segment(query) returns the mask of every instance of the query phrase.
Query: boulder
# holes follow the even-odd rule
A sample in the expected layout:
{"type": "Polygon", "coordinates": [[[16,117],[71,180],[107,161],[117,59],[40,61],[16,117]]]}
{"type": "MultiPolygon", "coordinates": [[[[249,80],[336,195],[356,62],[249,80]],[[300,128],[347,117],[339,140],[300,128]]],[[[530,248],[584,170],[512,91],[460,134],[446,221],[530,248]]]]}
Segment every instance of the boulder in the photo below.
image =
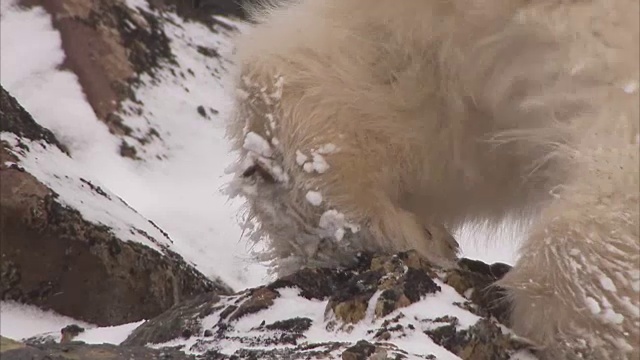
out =
{"type": "Polygon", "coordinates": [[[154,317],[182,300],[207,292],[214,294],[228,294],[232,290],[220,280],[208,279],[171,249],[172,241],[166,233],[144,218],[114,194],[85,178],[79,177],[71,165],[64,162],[68,157],[65,149],[51,132],[37,124],[33,119],[4,88],[0,88],[0,106],[2,141],[0,149],[0,246],[1,257],[0,282],[0,293],[2,300],[13,300],[30,304],[97,325],[116,325],[154,317]],[[70,191],[60,195],[31,172],[48,181],[65,181],[70,191]],[[54,162],[58,165],[46,176],[41,173],[54,162]],[[92,216],[91,222],[85,216],[92,216]]]}
{"type": "Polygon", "coordinates": [[[463,359],[484,360],[508,360],[516,353],[528,351],[531,347],[528,342],[513,335],[497,318],[506,319],[508,308],[499,288],[490,285],[510,268],[504,264],[489,264],[463,258],[454,270],[435,267],[411,251],[394,255],[360,256],[359,265],[349,269],[304,269],[266,285],[246,290],[230,296],[214,296],[205,294],[178,305],[135,329],[121,345],[134,346],[169,344],[201,359],[305,359],[312,358],[354,360],[379,359],[439,359],[445,352],[463,359]],[[417,351],[414,344],[424,344],[423,351],[417,351]]]}

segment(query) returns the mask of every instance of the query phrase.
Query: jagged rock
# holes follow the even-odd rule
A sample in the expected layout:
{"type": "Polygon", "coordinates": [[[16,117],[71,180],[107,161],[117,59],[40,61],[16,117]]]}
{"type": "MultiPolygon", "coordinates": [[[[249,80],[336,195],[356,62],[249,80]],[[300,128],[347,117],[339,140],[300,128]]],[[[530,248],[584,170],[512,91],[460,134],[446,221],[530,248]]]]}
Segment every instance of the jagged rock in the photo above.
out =
{"type": "Polygon", "coordinates": [[[53,342],[49,342],[41,344],[26,344],[14,341],[0,336],[0,355],[3,360],[84,360],[107,359],[163,360],[195,360],[194,356],[187,355],[178,350],[172,349],[166,349],[157,350],[146,347],[137,346],[131,347],[118,346],[110,344],[95,345],[78,342],[72,342],[64,344],[60,344],[53,342]]]}
{"type": "Polygon", "coordinates": [[[474,303],[478,305],[476,311],[483,317],[493,316],[504,324],[508,324],[509,320],[509,305],[505,298],[505,294],[499,287],[491,286],[494,282],[502,278],[511,268],[509,265],[502,263],[495,263],[491,265],[486,264],[480,261],[468,259],[462,259],[459,263],[459,268],[450,272],[446,279],[446,283],[456,289],[459,293],[464,294],[474,303]]]}
{"type": "Polygon", "coordinates": [[[471,296],[486,293],[487,286],[508,271],[508,266],[501,264],[490,265],[462,258],[457,269],[442,269],[432,265],[411,251],[391,256],[362,256],[358,265],[349,269],[304,269],[264,286],[246,290],[231,296],[202,296],[174,307],[160,316],[141,325],[122,343],[127,346],[170,343],[202,359],[305,359],[309,358],[357,360],[362,359],[437,359],[438,351],[418,353],[395,344],[396,340],[412,338],[419,342],[433,342],[443,351],[447,351],[463,359],[484,360],[508,359],[516,352],[529,347],[529,343],[512,335],[494,316],[507,317],[497,310],[506,310],[506,303],[499,309],[494,308],[487,295],[471,296]],[[463,292],[459,293],[447,283],[453,283],[463,292]]]}
{"type": "Polygon", "coordinates": [[[100,325],[116,325],[154,317],[180,301],[201,293],[228,294],[232,290],[221,281],[208,279],[170,249],[171,239],[152,223],[142,220],[141,216],[114,195],[83,178],[74,179],[69,175],[54,175],[59,178],[63,176],[78,186],[76,196],[83,193],[102,204],[113,205],[130,216],[139,218],[146,228],[129,227],[129,231],[149,245],[117,237],[110,227],[86,220],[80,211],[65,204],[65,199],[23,168],[21,160],[32,151],[45,151],[62,159],[66,158],[65,150],[52,133],[38,125],[13,97],[0,87],[0,113],[2,120],[0,127],[3,137],[0,153],[0,195],[1,247],[0,292],[2,300],[12,300],[35,305],[81,320],[100,325]]]}

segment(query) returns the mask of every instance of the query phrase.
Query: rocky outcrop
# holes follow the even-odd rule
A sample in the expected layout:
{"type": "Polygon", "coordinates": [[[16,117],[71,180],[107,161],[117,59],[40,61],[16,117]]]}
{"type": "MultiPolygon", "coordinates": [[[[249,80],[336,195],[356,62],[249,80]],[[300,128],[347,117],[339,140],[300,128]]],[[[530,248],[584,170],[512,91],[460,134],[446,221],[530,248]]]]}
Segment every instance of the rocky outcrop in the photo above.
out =
{"type": "Polygon", "coordinates": [[[75,360],[106,359],[113,360],[120,359],[153,360],[161,359],[166,360],[195,360],[195,356],[189,356],[178,350],[168,349],[157,350],[146,347],[123,347],[110,344],[92,345],[76,342],[77,343],[59,344],[54,342],[50,342],[42,344],[26,344],[17,342],[0,336],[0,358],[8,360],[75,360]]]}
{"type": "Polygon", "coordinates": [[[203,295],[176,306],[156,318],[141,325],[123,342],[122,346],[138,346],[169,343],[203,359],[372,359],[437,359],[444,351],[464,359],[485,360],[510,359],[512,355],[529,347],[528,343],[512,335],[496,318],[505,319],[508,307],[501,298],[500,289],[490,285],[510,268],[503,264],[490,265],[466,259],[461,260],[458,268],[446,270],[431,265],[412,251],[391,256],[361,256],[359,265],[351,269],[305,269],[261,287],[246,290],[231,296],[217,296],[203,295]],[[407,347],[408,341],[436,345],[421,352],[407,347]]]}
{"type": "MultiPolygon", "coordinates": [[[[163,0],[128,2],[124,0],[20,0],[21,4],[27,6],[41,6],[51,15],[54,28],[59,31],[66,57],[62,67],[76,74],[88,101],[98,118],[106,124],[113,135],[122,138],[120,154],[125,157],[139,160],[139,148],[152,142],[160,140],[162,136],[157,129],[151,126],[141,133],[135,129],[135,125],[128,123],[123,118],[139,112],[144,105],[135,92],[144,81],[157,81],[158,72],[163,68],[172,67],[184,79],[185,75],[177,61],[165,28],[167,23],[173,23],[176,16],[187,21],[194,21],[204,25],[214,34],[220,29],[231,30],[235,29],[230,23],[222,21],[214,15],[223,15],[228,18],[243,18],[245,15],[240,2],[231,0],[217,1],[200,0],[196,1],[172,0],[163,0]],[[132,103],[125,107],[121,106],[125,101],[132,103]]],[[[220,57],[215,48],[200,47],[199,51],[207,56],[220,57]]]]}
{"type": "MultiPolygon", "coordinates": [[[[0,113],[2,120],[0,127],[3,137],[0,153],[0,215],[1,247],[0,292],[2,300],[12,300],[35,305],[81,320],[99,325],[112,325],[132,322],[153,317],[181,301],[201,293],[228,294],[232,290],[221,281],[208,279],[170,249],[171,238],[148,221],[145,228],[130,227],[129,231],[146,241],[148,245],[118,237],[109,226],[87,220],[79,210],[65,204],[65,199],[24,168],[20,161],[32,152],[41,151],[57,154],[58,158],[66,158],[65,149],[50,131],[39,126],[11,95],[0,87],[0,113]]],[[[77,192],[113,206],[134,218],[140,216],[115,195],[83,178],[73,179],[73,174],[64,175],[64,169],[59,169],[60,173],[54,176],[75,180],[77,192]]]]}

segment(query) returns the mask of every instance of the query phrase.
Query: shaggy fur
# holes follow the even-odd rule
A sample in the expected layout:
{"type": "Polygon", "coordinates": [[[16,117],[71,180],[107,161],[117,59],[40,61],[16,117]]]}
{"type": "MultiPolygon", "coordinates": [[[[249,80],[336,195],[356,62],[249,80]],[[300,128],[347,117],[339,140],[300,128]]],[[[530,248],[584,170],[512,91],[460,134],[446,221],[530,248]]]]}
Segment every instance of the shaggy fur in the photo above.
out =
{"type": "Polygon", "coordinates": [[[298,0],[253,9],[255,25],[237,39],[238,87],[236,113],[228,132],[241,156],[233,189],[246,198],[255,238],[267,238],[266,253],[281,275],[303,266],[347,264],[361,250],[392,252],[413,249],[440,265],[453,265],[458,245],[448,232],[471,219],[497,223],[508,214],[536,218],[514,268],[499,284],[507,288],[513,304],[513,330],[537,342],[547,359],[632,359],[640,357],[640,283],[638,115],[639,11],[638,0],[298,0]]]}

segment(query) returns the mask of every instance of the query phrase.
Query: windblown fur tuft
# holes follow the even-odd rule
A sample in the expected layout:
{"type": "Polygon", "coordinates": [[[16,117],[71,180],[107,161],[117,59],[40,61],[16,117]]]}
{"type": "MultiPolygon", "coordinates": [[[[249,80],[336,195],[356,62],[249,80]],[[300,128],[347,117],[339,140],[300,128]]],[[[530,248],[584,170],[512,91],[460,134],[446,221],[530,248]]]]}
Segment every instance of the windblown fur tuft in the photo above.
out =
{"type": "Polygon", "coordinates": [[[229,123],[229,135],[240,155],[231,194],[245,197],[254,239],[266,239],[265,259],[273,260],[275,270],[282,275],[303,266],[339,265],[351,262],[358,251],[394,252],[413,248],[435,263],[450,267],[456,260],[457,244],[449,232],[469,220],[496,223],[509,214],[536,218],[514,269],[501,282],[514,303],[512,325],[517,332],[537,342],[548,359],[631,359],[640,357],[639,122],[639,6],[637,0],[488,0],[325,0],[267,2],[251,11],[255,25],[237,38],[238,89],[234,119],[229,123]]]}

